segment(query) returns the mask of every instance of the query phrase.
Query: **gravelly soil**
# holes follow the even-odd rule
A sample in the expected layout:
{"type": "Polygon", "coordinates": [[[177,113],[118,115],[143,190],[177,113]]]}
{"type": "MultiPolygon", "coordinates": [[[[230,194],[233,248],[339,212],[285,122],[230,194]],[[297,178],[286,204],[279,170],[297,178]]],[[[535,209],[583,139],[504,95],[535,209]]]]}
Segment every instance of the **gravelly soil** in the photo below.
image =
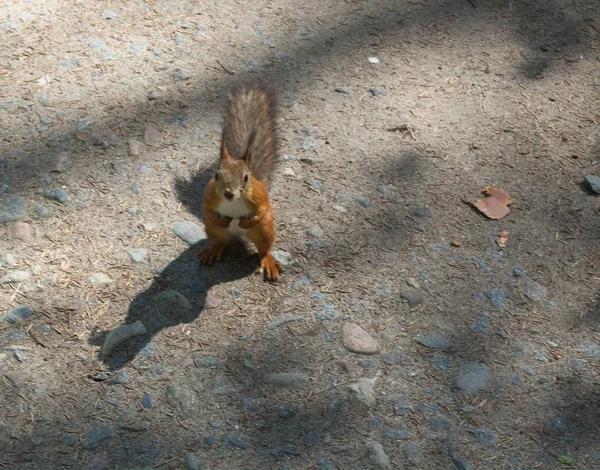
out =
{"type": "Polygon", "coordinates": [[[12,0],[0,5],[0,314],[0,467],[14,469],[76,468],[93,469],[174,468],[229,469],[376,469],[385,468],[464,469],[595,468],[600,466],[600,310],[599,201],[583,183],[585,175],[600,175],[600,4],[599,0],[532,1],[312,1],[220,2],[12,0]],[[203,186],[213,173],[219,145],[222,107],[231,83],[257,77],[270,79],[281,91],[282,160],[272,190],[278,230],[277,248],[294,259],[277,285],[261,282],[251,247],[235,243],[221,264],[207,269],[195,261],[204,240],[192,233],[190,245],[174,233],[184,220],[203,227],[200,203],[203,186]],[[503,187],[513,198],[511,214],[499,221],[487,219],[471,205],[490,184],[503,187]],[[99,353],[108,331],[140,320],[147,329],[104,358],[99,353]],[[376,355],[352,353],[343,344],[343,325],[356,323],[378,344],[376,355]],[[506,249],[495,242],[501,228],[510,234],[506,249]]]}

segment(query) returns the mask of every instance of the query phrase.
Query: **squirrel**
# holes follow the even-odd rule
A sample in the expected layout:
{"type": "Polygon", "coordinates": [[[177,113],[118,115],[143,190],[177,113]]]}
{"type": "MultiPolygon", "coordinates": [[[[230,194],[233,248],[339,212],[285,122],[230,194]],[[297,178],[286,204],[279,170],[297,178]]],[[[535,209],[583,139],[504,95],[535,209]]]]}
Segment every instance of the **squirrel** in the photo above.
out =
{"type": "Polygon", "coordinates": [[[238,84],[230,90],[229,99],[225,109],[225,116],[217,172],[204,189],[203,206],[206,234],[213,244],[200,252],[199,259],[202,264],[209,265],[220,259],[230,239],[239,236],[245,236],[256,246],[260,260],[260,270],[268,281],[278,280],[282,267],[270,253],[275,241],[275,234],[273,214],[268,191],[278,157],[279,143],[277,124],[277,95],[272,86],[265,82],[238,84]]]}

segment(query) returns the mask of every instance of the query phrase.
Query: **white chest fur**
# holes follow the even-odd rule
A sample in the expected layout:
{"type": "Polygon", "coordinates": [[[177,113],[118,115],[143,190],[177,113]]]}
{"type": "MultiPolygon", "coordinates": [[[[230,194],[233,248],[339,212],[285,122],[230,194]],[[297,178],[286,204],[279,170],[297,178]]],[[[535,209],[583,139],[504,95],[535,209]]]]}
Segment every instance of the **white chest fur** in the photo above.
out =
{"type": "Polygon", "coordinates": [[[240,217],[250,217],[252,214],[243,200],[238,198],[230,201],[225,199],[219,205],[216,210],[217,213],[223,217],[228,217],[232,219],[228,229],[231,234],[236,236],[243,235],[248,231],[239,227],[239,221],[240,217]]]}

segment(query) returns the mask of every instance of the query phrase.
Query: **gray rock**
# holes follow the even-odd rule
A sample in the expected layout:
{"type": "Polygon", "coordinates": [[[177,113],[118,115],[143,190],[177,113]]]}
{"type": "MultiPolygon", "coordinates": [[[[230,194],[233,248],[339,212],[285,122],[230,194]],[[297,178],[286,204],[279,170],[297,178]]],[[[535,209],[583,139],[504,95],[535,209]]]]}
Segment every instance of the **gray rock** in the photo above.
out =
{"type": "Polygon", "coordinates": [[[210,356],[203,356],[195,359],[194,362],[196,367],[200,368],[219,369],[223,368],[225,364],[224,360],[216,357],[210,356]]]}
{"type": "Polygon", "coordinates": [[[35,312],[31,309],[25,306],[18,306],[13,308],[8,312],[4,316],[4,321],[13,324],[17,324],[35,315],[35,312]]]}
{"type": "Polygon", "coordinates": [[[255,414],[259,412],[261,404],[261,401],[257,398],[253,396],[245,396],[242,400],[242,406],[245,411],[250,414],[255,414]]]}
{"type": "Polygon", "coordinates": [[[367,449],[369,453],[369,457],[372,463],[376,465],[380,468],[384,470],[390,470],[392,469],[389,457],[388,456],[380,443],[375,441],[371,441],[367,443],[367,449]]]}
{"type": "Polygon", "coordinates": [[[190,245],[193,245],[204,239],[206,239],[206,235],[203,229],[197,224],[193,222],[189,221],[184,221],[176,223],[172,227],[172,232],[176,235],[182,240],[190,245]]]}
{"type": "Polygon", "coordinates": [[[369,201],[367,198],[358,196],[353,198],[361,207],[366,208],[369,206],[369,201]]]}
{"type": "Polygon", "coordinates": [[[506,307],[506,296],[505,292],[501,289],[494,288],[489,291],[487,295],[492,305],[495,309],[503,311],[506,307]]]}
{"type": "Polygon", "coordinates": [[[235,387],[231,380],[227,376],[223,375],[217,375],[213,380],[213,393],[217,395],[227,395],[235,392],[235,387]]]}
{"type": "Polygon", "coordinates": [[[414,443],[410,442],[403,446],[402,450],[405,457],[411,465],[416,465],[420,463],[423,457],[419,447],[414,443]]]}
{"type": "Polygon", "coordinates": [[[199,470],[199,460],[197,456],[193,453],[187,453],[185,457],[185,462],[184,462],[186,470],[199,470]]]}
{"type": "Polygon", "coordinates": [[[294,404],[290,403],[283,403],[285,404],[278,405],[276,409],[277,415],[282,418],[285,419],[291,418],[295,416],[296,414],[296,407],[294,404]]]}
{"type": "Polygon", "coordinates": [[[376,401],[374,389],[374,386],[377,379],[375,378],[359,378],[356,382],[349,385],[349,388],[355,392],[358,400],[365,404],[369,408],[373,406],[376,401]]]}
{"type": "Polygon", "coordinates": [[[407,288],[401,291],[401,296],[408,301],[410,307],[415,307],[422,304],[424,302],[424,298],[422,294],[415,289],[407,288]]]}
{"type": "Polygon", "coordinates": [[[225,437],[221,449],[222,450],[230,445],[242,449],[246,449],[248,445],[246,441],[241,438],[234,432],[229,432],[225,437]]]}
{"type": "Polygon", "coordinates": [[[44,196],[48,199],[54,200],[62,204],[66,203],[69,199],[68,195],[67,194],[64,190],[60,189],[52,189],[44,192],[44,196]]]}
{"type": "Polygon", "coordinates": [[[411,435],[409,431],[402,429],[392,428],[382,430],[381,435],[382,439],[391,440],[403,440],[410,439],[411,435]]]}
{"type": "Polygon", "coordinates": [[[453,346],[451,342],[446,335],[438,335],[432,334],[430,335],[424,335],[417,338],[416,341],[422,345],[428,348],[432,349],[436,349],[444,351],[449,350],[453,346]]]}
{"type": "Polygon", "coordinates": [[[308,375],[300,373],[288,372],[286,373],[276,373],[266,374],[264,377],[264,383],[271,388],[279,388],[297,390],[307,389],[309,383],[309,379],[308,375]]]}
{"type": "Polygon", "coordinates": [[[129,256],[133,262],[138,263],[142,262],[146,257],[148,253],[148,250],[143,248],[136,248],[134,249],[133,249],[128,252],[129,256]]]}
{"type": "Polygon", "coordinates": [[[348,91],[346,89],[339,87],[337,88],[336,88],[333,90],[337,93],[346,94],[348,94],[348,91]]]}
{"type": "Polygon", "coordinates": [[[489,369],[485,364],[478,362],[468,362],[460,367],[457,375],[452,384],[453,388],[461,389],[466,394],[473,394],[486,388],[491,379],[489,369]]]}
{"type": "Polygon", "coordinates": [[[147,422],[139,421],[135,421],[129,420],[120,424],[119,428],[132,432],[139,432],[147,430],[149,426],[147,422]]]}
{"type": "Polygon", "coordinates": [[[491,326],[491,325],[490,321],[488,317],[481,317],[474,322],[472,326],[472,331],[479,334],[488,332],[491,326]]]}
{"type": "Polygon", "coordinates": [[[455,425],[455,422],[451,419],[447,417],[443,416],[431,416],[428,421],[431,428],[435,431],[439,431],[452,429],[455,425]]]}
{"type": "Polygon", "coordinates": [[[127,371],[125,370],[120,370],[110,378],[107,382],[109,385],[124,384],[129,382],[129,375],[127,371]]]}
{"type": "Polygon", "coordinates": [[[150,125],[146,125],[143,129],[143,141],[148,145],[153,147],[157,147],[161,145],[163,141],[164,137],[162,133],[156,128],[150,125]]]}
{"type": "Polygon", "coordinates": [[[600,177],[592,175],[589,175],[585,177],[585,181],[590,189],[595,193],[600,195],[600,177]]]}
{"type": "Polygon", "coordinates": [[[452,368],[449,358],[445,355],[441,354],[428,354],[427,357],[432,363],[435,368],[441,370],[445,372],[450,372],[452,368]]]}
{"type": "Polygon", "coordinates": [[[394,413],[398,416],[405,416],[409,414],[414,408],[413,404],[408,400],[402,397],[394,396],[391,399],[394,413]]]}
{"type": "Polygon", "coordinates": [[[30,273],[26,271],[12,271],[0,278],[0,284],[19,283],[24,282],[30,279],[30,273]]]}
{"type": "Polygon", "coordinates": [[[196,396],[194,392],[186,387],[171,382],[167,385],[166,392],[166,402],[168,406],[177,409],[178,415],[181,419],[188,419],[197,415],[199,411],[198,407],[196,405],[196,396]]]}
{"type": "Polygon", "coordinates": [[[377,354],[379,351],[379,346],[376,340],[360,327],[357,324],[347,323],[342,327],[342,342],[345,348],[352,352],[363,354],[377,354]]]}
{"type": "Polygon", "coordinates": [[[317,225],[313,225],[315,226],[311,226],[307,231],[307,234],[312,237],[318,239],[323,238],[324,236],[324,232],[322,228],[317,225]]]}
{"type": "Polygon", "coordinates": [[[102,357],[106,357],[121,343],[134,336],[147,334],[147,330],[143,323],[139,320],[132,324],[124,324],[114,329],[107,334],[102,349],[102,357]]]}
{"type": "Polygon", "coordinates": [[[540,302],[546,300],[548,293],[547,288],[533,280],[528,278],[524,278],[522,283],[523,287],[523,294],[529,299],[535,302],[540,302]]]}
{"type": "Polygon", "coordinates": [[[588,356],[598,359],[600,359],[600,344],[593,342],[590,341],[582,344],[578,347],[579,351],[580,351],[588,356]]]}
{"type": "Polygon", "coordinates": [[[105,423],[101,422],[97,423],[90,428],[85,438],[82,443],[83,449],[88,450],[94,449],[98,447],[105,441],[112,437],[112,429],[105,423]]]}
{"type": "Polygon", "coordinates": [[[295,261],[290,253],[286,251],[280,250],[275,250],[271,252],[271,253],[275,260],[279,262],[282,266],[290,266],[296,263],[295,262],[295,261]]]}
{"type": "Polygon", "coordinates": [[[0,223],[16,221],[20,220],[26,216],[26,204],[25,199],[20,196],[8,196],[10,197],[0,198],[0,223]]]}
{"type": "Polygon", "coordinates": [[[481,427],[482,428],[476,428],[470,429],[470,432],[478,438],[481,442],[483,444],[487,447],[493,447],[497,445],[500,441],[500,440],[496,433],[489,429],[481,427]]]}
{"type": "Polygon", "coordinates": [[[289,445],[287,446],[276,446],[271,450],[270,454],[277,458],[289,457],[293,457],[302,455],[296,446],[289,445]]]}
{"type": "Polygon", "coordinates": [[[113,282],[111,278],[109,276],[102,272],[98,272],[93,274],[88,277],[88,281],[91,285],[96,286],[105,286],[113,282]]]}
{"type": "Polygon", "coordinates": [[[324,458],[322,458],[317,461],[317,470],[338,470],[338,468],[331,460],[324,458]]]}
{"type": "Polygon", "coordinates": [[[449,448],[449,453],[453,463],[458,470],[470,470],[471,468],[470,464],[463,459],[462,459],[460,455],[453,450],[449,448]]]}
{"type": "Polygon", "coordinates": [[[32,228],[30,224],[23,222],[16,222],[9,227],[9,239],[16,239],[21,240],[26,242],[30,241],[33,235],[32,232],[32,228]]]}
{"type": "Polygon", "coordinates": [[[53,209],[47,207],[41,204],[37,203],[33,206],[33,212],[40,218],[47,218],[52,217],[54,213],[53,209]]]}
{"type": "Polygon", "coordinates": [[[266,328],[271,330],[292,322],[301,321],[306,321],[306,318],[302,316],[296,315],[286,315],[284,316],[279,318],[268,324],[266,328]]]}
{"type": "Polygon", "coordinates": [[[11,267],[16,265],[17,261],[15,257],[11,254],[5,253],[7,254],[0,255],[0,268],[7,267],[5,266],[11,267]]]}
{"type": "Polygon", "coordinates": [[[26,371],[20,370],[12,371],[4,373],[5,376],[14,386],[19,388],[23,386],[28,382],[30,378],[30,374],[26,371]]]}
{"type": "Polygon", "coordinates": [[[374,96],[381,96],[385,94],[385,90],[379,89],[371,89],[369,90],[373,97],[374,96]]]}
{"type": "Polygon", "coordinates": [[[152,397],[149,393],[145,393],[143,398],[141,401],[142,406],[146,409],[152,409],[154,406],[152,397]]]}

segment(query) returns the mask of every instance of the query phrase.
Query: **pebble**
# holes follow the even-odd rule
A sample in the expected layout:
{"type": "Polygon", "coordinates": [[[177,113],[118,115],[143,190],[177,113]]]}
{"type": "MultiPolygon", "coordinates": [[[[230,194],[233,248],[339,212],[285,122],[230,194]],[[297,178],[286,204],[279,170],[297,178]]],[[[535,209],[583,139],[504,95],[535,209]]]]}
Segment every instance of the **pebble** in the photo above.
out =
{"type": "Polygon", "coordinates": [[[33,206],[33,212],[40,218],[48,218],[52,216],[54,212],[53,209],[47,207],[41,204],[37,203],[33,206]]]}
{"type": "Polygon", "coordinates": [[[160,145],[163,141],[164,137],[162,133],[156,128],[150,125],[146,125],[143,129],[143,140],[147,145],[155,147],[160,145]]]}
{"type": "Polygon", "coordinates": [[[220,450],[222,450],[230,445],[242,449],[247,449],[248,444],[233,431],[226,435],[222,445],[220,450]]]}
{"type": "Polygon", "coordinates": [[[340,205],[333,205],[333,208],[339,212],[342,213],[346,213],[348,212],[346,208],[340,205]]]}
{"type": "Polygon", "coordinates": [[[30,279],[30,273],[26,271],[12,271],[3,276],[0,280],[0,284],[18,283],[26,281],[30,279]]]}
{"type": "Polygon", "coordinates": [[[67,194],[64,190],[60,189],[53,189],[46,191],[42,194],[48,199],[54,200],[62,204],[66,203],[67,202],[69,198],[67,194]]]}
{"type": "Polygon", "coordinates": [[[402,429],[393,428],[389,428],[382,431],[381,435],[382,439],[391,440],[403,440],[410,439],[411,435],[409,431],[402,429]]]}
{"type": "Polygon", "coordinates": [[[245,396],[242,400],[242,406],[244,410],[245,411],[250,414],[256,414],[259,412],[261,403],[259,399],[253,396],[245,396]]]}
{"type": "Polygon", "coordinates": [[[77,122],[76,128],[77,132],[81,132],[91,125],[92,125],[92,121],[90,120],[81,120],[77,122]]]}
{"type": "Polygon", "coordinates": [[[353,198],[361,207],[366,208],[369,206],[369,201],[367,198],[358,196],[353,198]]]}
{"type": "Polygon", "coordinates": [[[294,446],[277,446],[271,450],[270,454],[277,458],[280,458],[288,456],[297,456],[301,455],[300,451],[294,446]]]}
{"type": "Polygon", "coordinates": [[[194,362],[196,367],[200,368],[219,369],[223,368],[225,364],[224,360],[217,357],[211,356],[203,356],[195,359],[194,362]]]}
{"type": "Polygon", "coordinates": [[[535,281],[531,279],[525,278],[522,283],[523,287],[523,292],[526,297],[531,300],[535,302],[544,301],[547,297],[548,293],[547,288],[543,286],[535,281]]]}
{"type": "Polygon", "coordinates": [[[296,175],[292,168],[288,167],[287,167],[283,169],[282,173],[284,176],[295,177],[296,175]]]}
{"type": "Polygon", "coordinates": [[[458,470],[469,470],[471,469],[471,465],[463,459],[456,452],[451,449],[449,449],[449,453],[451,457],[453,463],[458,470]]]}
{"type": "Polygon", "coordinates": [[[407,357],[403,350],[396,350],[389,353],[385,354],[381,356],[382,361],[387,365],[395,365],[403,363],[407,361],[407,357]]]}
{"type": "Polygon", "coordinates": [[[133,138],[128,140],[128,150],[130,155],[134,157],[140,156],[141,152],[141,144],[137,139],[133,139],[133,138]]]}
{"type": "Polygon", "coordinates": [[[147,430],[149,426],[147,422],[139,421],[128,421],[121,423],[119,427],[122,429],[132,432],[139,432],[147,430]]]}
{"type": "Polygon", "coordinates": [[[488,428],[482,428],[476,428],[470,429],[470,432],[478,438],[482,444],[483,444],[487,447],[493,447],[497,445],[500,441],[500,440],[496,433],[488,428]]]}
{"type": "Polygon", "coordinates": [[[412,289],[405,289],[399,294],[408,301],[410,307],[416,307],[424,302],[424,298],[418,290],[412,289]]]}
{"type": "Polygon", "coordinates": [[[310,431],[303,437],[303,441],[306,446],[309,447],[313,447],[317,445],[321,439],[321,438],[320,434],[316,431],[310,431]]]}
{"type": "Polygon", "coordinates": [[[7,266],[15,266],[17,263],[16,258],[11,254],[6,254],[0,255],[0,268],[7,266]]]}
{"type": "Polygon", "coordinates": [[[275,250],[271,252],[271,253],[275,260],[279,262],[282,266],[290,266],[296,263],[295,262],[295,261],[290,253],[286,251],[280,250],[275,250]]]}
{"type": "Polygon", "coordinates": [[[434,416],[430,417],[428,421],[431,428],[435,431],[449,430],[455,426],[455,424],[453,420],[447,417],[437,415],[439,416],[434,416]]]}
{"type": "Polygon", "coordinates": [[[199,412],[199,408],[195,405],[196,401],[196,395],[192,390],[186,387],[177,385],[177,384],[171,382],[167,385],[166,392],[166,402],[168,406],[177,409],[178,415],[181,419],[187,419],[196,416],[199,412]]]}
{"type": "Polygon", "coordinates": [[[356,382],[349,385],[349,388],[356,393],[357,399],[368,407],[372,407],[376,401],[374,389],[374,386],[377,379],[375,378],[359,378],[356,382]]]}
{"type": "Polygon", "coordinates": [[[405,416],[411,412],[414,408],[413,404],[408,400],[402,397],[394,396],[391,398],[393,410],[395,415],[400,416],[405,416]]]}
{"type": "Polygon", "coordinates": [[[24,362],[28,359],[27,358],[26,354],[19,350],[14,350],[13,353],[18,362],[24,362]]]}
{"type": "Polygon", "coordinates": [[[431,334],[429,335],[424,335],[417,338],[416,341],[420,344],[428,348],[433,349],[437,349],[443,351],[449,350],[453,346],[451,342],[446,335],[442,335],[431,334]]]}
{"type": "Polygon", "coordinates": [[[369,89],[370,93],[374,96],[380,96],[385,95],[385,90],[379,89],[369,89]]]}
{"type": "Polygon", "coordinates": [[[35,313],[33,310],[25,306],[21,306],[21,305],[13,308],[5,314],[3,318],[5,322],[13,324],[17,324],[33,316],[35,313]]]}
{"type": "Polygon", "coordinates": [[[372,463],[376,465],[380,468],[384,470],[390,470],[392,469],[389,457],[388,456],[380,443],[375,441],[371,441],[367,443],[367,448],[369,453],[369,457],[372,463]]]}
{"type": "Polygon", "coordinates": [[[107,357],[119,344],[134,336],[147,334],[147,330],[143,323],[139,320],[132,324],[123,324],[110,331],[106,336],[102,349],[102,356],[107,357]]]}
{"type": "Polygon", "coordinates": [[[199,470],[199,460],[197,456],[193,453],[187,453],[185,457],[185,462],[184,462],[186,470],[199,470]]]}
{"type": "Polygon", "coordinates": [[[482,317],[477,320],[473,323],[472,328],[471,328],[474,333],[484,333],[488,332],[491,326],[490,320],[486,317],[482,317]]]}
{"type": "Polygon", "coordinates": [[[110,284],[112,281],[110,277],[104,273],[102,272],[98,272],[93,274],[88,277],[88,282],[94,286],[104,286],[110,284]]]}
{"type": "Polygon", "coordinates": [[[129,375],[127,371],[125,370],[120,370],[110,378],[107,382],[109,385],[124,384],[129,382],[129,375]]]}
{"type": "Polygon", "coordinates": [[[144,248],[136,248],[134,249],[133,249],[128,252],[129,256],[133,262],[138,263],[142,262],[146,257],[148,253],[148,250],[144,248]]]}
{"type": "Polygon", "coordinates": [[[420,208],[416,208],[412,210],[412,215],[413,215],[418,218],[423,219],[431,216],[430,212],[427,208],[421,207],[420,208]]]}
{"type": "Polygon", "coordinates": [[[336,88],[333,90],[337,93],[346,94],[348,94],[348,91],[346,89],[339,87],[337,88],[336,88]]]}
{"type": "Polygon", "coordinates": [[[292,322],[301,321],[305,321],[306,319],[305,317],[297,315],[286,315],[284,316],[279,318],[268,324],[266,328],[271,330],[292,322]]]}
{"type": "Polygon", "coordinates": [[[184,221],[176,223],[172,226],[172,232],[176,235],[182,240],[190,245],[193,245],[206,238],[206,235],[203,229],[197,224],[193,222],[189,221],[184,221]]]}
{"type": "Polygon", "coordinates": [[[263,380],[266,385],[272,388],[279,388],[297,390],[306,389],[309,384],[309,378],[307,374],[288,372],[286,373],[276,373],[266,374],[263,380]]]}
{"type": "Polygon", "coordinates": [[[590,341],[582,344],[578,346],[579,351],[591,357],[598,359],[600,359],[600,344],[593,342],[590,341]]]}
{"type": "Polygon", "coordinates": [[[87,450],[95,449],[101,445],[105,441],[109,439],[112,435],[112,429],[105,423],[101,422],[97,423],[90,428],[85,438],[82,443],[82,447],[87,450]]]}
{"type": "Polygon", "coordinates": [[[165,364],[161,363],[156,363],[151,366],[147,371],[147,376],[152,379],[158,379],[162,378],[165,374],[166,372],[166,368],[165,364]]]}
{"type": "Polygon", "coordinates": [[[489,368],[484,364],[480,362],[476,362],[469,362],[461,366],[455,379],[452,384],[453,388],[457,388],[461,390],[466,394],[472,394],[477,392],[486,388],[490,381],[490,377],[489,368]]]}
{"type": "Polygon", "coordinates": [[[11,222],[20,220],[26,216],[26,206],[25,199],[20,196],[10,196],[5,198],[0,199],[0,223],[11,222]]]}
{"type": "Polygon", "coordinates": [[[294,404],[290,403],[283,403],[285,404],[278,405],[276,409],[276,412],[279,417],[285,419],[291,418],[295,416],[296,414],[296,407],[294,404]]]}
{"type": "Polygon", "coordinates": [[[489,291],[487,295],[493,307],[498,310],[504,310],[506,307],[506,294],[502,289],[498,289],[494,288],[489,291]]]}
{"type": "Polygon", "coordinates": [[[32,236],[32,228],[30,224],[23,222],[16,222],[10,226],[9,233],[11,239],[18,239],[27,242],[31,240],[32,236]]]}
{"type": "Polygon", "coordinates": [[[368,57],[368,61],[371,63],[376,64],[380,62],[380,61],[377,57],[371,56],[373,57],[368,57]]]}
{"type": "Polygon", "coordinates": [[[21,387],[27,383],[30,379],[30,375],[27,371],[17,370],[15,371],[11,371],[4,374],[7,379],[16,387],[21,387]]]}
{"type": "Polygon", "coordinates": [[[318,240],[310,240],[312,241],[308,241],[304,244],[309,248],[320,248],[322,245],[320,241],[318,240]]]}
{"type": "Polygon", "coordinates": [[[405,457],[410,464],[416,465],[420,463],[423,457],[419,447],[413,443],[408,443],[403,446],[402,450],[405,457]]]}
{"type": "Polygon", "coordinates": [[[213,393],[217,395],[227,395],[235,392],[235,387],[233,383],[227,376],[223,375],[218,375],[213,379],[213,383],[212,385],[213,389],[213,393]]]}
{"type": "Polygon", "coordinates": [[[313,225],[315,226],[311,226],[307,231],[307,234],[312,237],[318,239],[323,238],[324,234],[324,232],[322,228],[317,225],[313,225]]]}
{"type": "Polygon", "coordinates": [[[346,323],[342,329],[342,342],[345,348],[352,352],[363,354],[377,354],[379,351],[379,346],[376,340],[358,325],[350,323],[346,323]]]}
{"type": "Polygon", "coordinates": [[[209,309],[215,309],[219,307],[223,302],[223,300],[218,298],[211,293],[210,293],[206,296],[205,301],[204,308],[209,309]]]}
{"type": "Polygon", "coordinates": [[[149,393],[145,393],[144,396],[141,401],[141,405],[146,409],[152,409],[154,406],[153,400],[151,395],[149,393]]]}
{"type": "Polygon", "coordinates": [[[317,461],[317,470],[338,470],[338,468],[331,460],[324,458],[322,458],[317,461]]]}
{"type": "Polygon", "coordinates": [[[600,194],[600,177],[592,175],[587,175],[589,176],[585,176],[585,181],[590,189],[596,194],[600,194]]]}

